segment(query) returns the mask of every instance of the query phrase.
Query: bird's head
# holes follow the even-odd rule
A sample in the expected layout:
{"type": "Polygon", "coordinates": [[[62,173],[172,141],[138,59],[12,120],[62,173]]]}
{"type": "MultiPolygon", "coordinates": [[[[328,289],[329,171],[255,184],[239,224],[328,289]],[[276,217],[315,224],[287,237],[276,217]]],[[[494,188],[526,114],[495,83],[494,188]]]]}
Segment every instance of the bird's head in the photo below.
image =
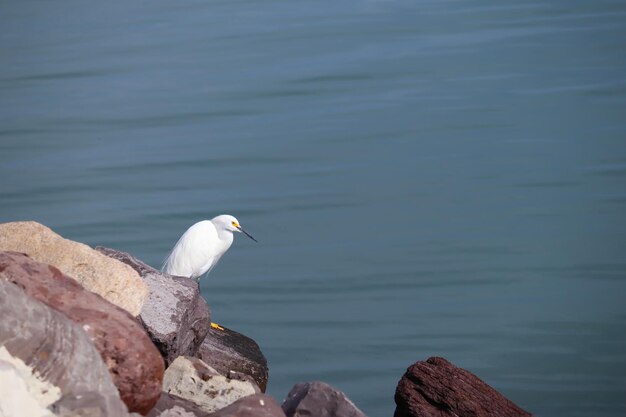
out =
{"type": "Polygon", "coordinates": [[[233,232],[238,232],[244,234],[256,242],[258,241],[243,229],[238,220],[234,216],[228,215],[221,215],[212,219],[212,221],[216,226],[228,231],[233,232]]]}

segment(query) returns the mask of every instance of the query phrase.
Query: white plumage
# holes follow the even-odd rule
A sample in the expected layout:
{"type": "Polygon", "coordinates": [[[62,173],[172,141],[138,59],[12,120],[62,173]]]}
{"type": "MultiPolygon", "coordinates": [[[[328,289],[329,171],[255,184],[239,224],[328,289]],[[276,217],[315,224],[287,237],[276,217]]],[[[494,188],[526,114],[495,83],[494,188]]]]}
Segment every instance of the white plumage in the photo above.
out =
{"type": "Polygon", "coordinates": [[[165,261],[162,270],[171,275],[189,277],[197,280],[212,269],[233,243],[233,232],[242,232],[252,239],[257,241],[243,229],[236,218],[230,215],[221,215],[209,220],[203,220],[191,226],[180,238],[165,261]]]}

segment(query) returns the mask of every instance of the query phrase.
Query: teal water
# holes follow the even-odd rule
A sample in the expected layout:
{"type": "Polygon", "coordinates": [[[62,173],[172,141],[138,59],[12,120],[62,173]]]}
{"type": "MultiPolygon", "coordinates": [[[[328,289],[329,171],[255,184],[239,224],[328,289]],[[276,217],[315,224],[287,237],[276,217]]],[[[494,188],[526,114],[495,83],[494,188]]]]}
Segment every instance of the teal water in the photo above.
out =
{"type": "Polygon", "coordinates": [[[193,222],[222,213],[233,213],[261,243],[239,238],[202,286],[216,321],[257,339],[270,363],[269,393],[282,400],[295,382],[321,379],[345,391],[369,416],[392,416],[394,387],[408,365],[431,356],[442,356],[480,376],[515,402],[539,416],[622,416],[626,415],[626,4],[622,1],[466,1],[350,0],[342,2],[297,2],[268,0],[163,2],[2,1],[0,11],[0,221],[35,219],[74,240],[126,250],[157,267],[180,234],[193,222]]]}

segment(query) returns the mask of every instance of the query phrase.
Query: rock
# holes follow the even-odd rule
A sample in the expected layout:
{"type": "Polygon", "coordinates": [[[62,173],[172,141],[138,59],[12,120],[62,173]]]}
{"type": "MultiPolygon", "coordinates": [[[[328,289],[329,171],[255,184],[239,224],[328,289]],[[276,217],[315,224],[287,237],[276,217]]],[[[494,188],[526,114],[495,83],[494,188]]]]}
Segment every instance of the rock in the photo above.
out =
{"type": "Polygon", "coordinates": [[[172,276],[162,273],[147,265],[126,253],[103,247],[95,248],[103,254],[127,264],[140,274],[150,289],[150,294],[139,317],[141,321],[154,343],[159,348],[168,365],[179,356],[194,356],[210,328],[210,310],[205,300],[201,297],[197,283],[192,279],[172,276]]]}
{"type": "Polygon", "coordinates": [[[196,356],[227,378],[232,378],[238,373],[250,375],[264,393],[266,388],[269,374],[267,362],[258,345],[255,341],[237,332],[227,329],[223,331],[210,329],[210,309],[200,294],[197,283],[192,279],[165,274],[149,266],[127,253],[103,247],[95,247],[99,252],[125,263],[137,271],[150,286],[150,295],[139,317],[150,336],[165,358],[167,365],[179,356],[196,356]]]}
{"type": "Polygon", "coordinates": [[[260,388],[262,392],[265,392],[268,379],[268,368],[266,359],[255,341],[241,334],[227,328],[223,330],[210,329],[208,334],[199,349],[195,356],[201,359],[210,366],[217,370],[222,375],[229,377],[235,372],[242,373],[251,376],[260,388]]]}
{"type": "Polygon", "coordinates": [[[132,412],[136,411],[145,414],[153,407],[160,395],[164,371],[164,364],[161,355],[139,323],[126,311],[112,304],[97,294],[88,291],[71,278],[63,274],[55,267],[34,261],[24,254],[12,252],[0,252],[0,281],[8,282],[16,285],[31,297],[47,305],[81,326],[89,336],[107,367],[120,393],[122,399],[132,412]]]}
{"type": "Polygon", "coordinates": [[[47,227],[36,222],[15,222],[0,224],[0,251],[13,251],[27,253],[34,260],[55,266],[65,274],[75,279],[85,288],[100,295],[112,303],[126,310],[134,316],[138,315],[148,297],[148,287],[137,273],[126,265],[111,259],[97,252],[85,244],[65,239],[52,231],[47,227]]]}
{"type": "Polygon", "coordinates": [[[60,397],[60,391],[57,387],[42,380],[32,373],[32,369],[25,364],[19,358],[15,358],[8,352],[4,346],[0,346],[0,391],[3,395],[0,398],[0,416],[13,416],[24,415],[36,417],[52,417],[53,415],[47,408],[52,402],[60,397]]]}
{"type": "Polygon", "coordinates": [[[150,412],[147,417],[207,417],[210,415],[190,401],[172,394],[163,392],[159,400],[155,406],[150,412]]]}
{"type": "Polygon", "coordinates": [[[260,389],[252,382],[226,378],[198,358],[180,356],[166,370],[163,386],[163,391],[191,401],[200,407],[205,412],[212,413],[229,405],[240,398],[250,395],[260,393],[260,389]]]}
{"type": "Polygon", "coordinates": [[[331,417],[366,417],[366,415],[360,410],[348,399],[344,393],[323,382],[315,381],[316,382],[300,383],[295,385],[289,393],[286,399],[281,406],[287,417],[303,417],[308,416],[331,417]]]}
{"type": "Polygon", "coordinates": [[[194,404],[189,401],[171,394],[163,393],[160,400],[147,417],[286,417],[282,409],[273,398],[263,394],[255,394],[241,398],[228,406],[210,414],[203,411],[194,404]]]}
{"type": "MultiPolygon", "coordinates": [[[[200,415],[191,412],[179,406],[172,406],[172,407],[154,415],[160,417],[196,417],[200,415]]],[[[208,413],[203,415],[208,416],[208,413]]]]}
{"type": "Polygon", "coordinates": [[[286,417],[283,411],[273,398],[263,394],[257,394],[242,398],[230,405],[212,414],[211,417],[286,417]]]}
{"type": "Polygon", "coordinates": [[[425,361],[419,361],[409,367],[397,386],[395,400],[397,406],[394,417],[463,417],[467,416],[476,417],[488,416],[511,417],[526,417],[532,415],[517,406],[470,372],[455,366],[443,358],[432,357],[425,361]]]}
{"type": "Polygon", "coordinates": [[[16,285],[0,280],[0,365],[0,410],[4,410],[8,415],[12,403],[19,406],[18,416],[47,416],[46,407],[54,409],[56,402],[63,402],[66,397],[89,396],[93,401],[76,405],[72,411],[75,415],[96,416],[128,416],[126,407],[120,398],[107,369],[85,331],[78,325],[72,322],[63,315],[40,302],[28,296],[16,285]]]}
{"type": "MultiPolygon", "coordinates": [[[[107,417],[109,416],[103,413],[104,398],[98,393],[91,392],[63,396],[60,400],[53,404],[50,409],[54,414],[55,417],[107,417]]],[[[140,417],[140,414],[130,413],[127,417],[140,417]]]]}

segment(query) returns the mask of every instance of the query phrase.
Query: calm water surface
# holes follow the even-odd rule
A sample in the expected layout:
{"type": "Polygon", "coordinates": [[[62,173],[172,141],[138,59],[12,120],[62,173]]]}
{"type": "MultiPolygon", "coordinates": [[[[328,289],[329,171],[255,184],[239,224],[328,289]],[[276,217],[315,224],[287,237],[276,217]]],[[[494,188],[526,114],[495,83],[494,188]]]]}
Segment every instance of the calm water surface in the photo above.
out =
{"type": "Polygon", "coordinates": [[[0,221],[35,219],[74,240],[126,250],[157,267],[183,230],[195,221],[226,212],[236,215],[261,243],[240,238],[201,287],[217,321],[257,339],[270,363],[270,393],[281,400],[296,381],[323,380],[345,391],[369,416],[392,416],[394,387],[408,364],[437,354],[473,372],[538,416],[622,416],[626,415],[626,6],[623,1],[467,1],[349,0],[341,2],[245,1],[130,2],[10,1],[0,2],[0,221]]]}

